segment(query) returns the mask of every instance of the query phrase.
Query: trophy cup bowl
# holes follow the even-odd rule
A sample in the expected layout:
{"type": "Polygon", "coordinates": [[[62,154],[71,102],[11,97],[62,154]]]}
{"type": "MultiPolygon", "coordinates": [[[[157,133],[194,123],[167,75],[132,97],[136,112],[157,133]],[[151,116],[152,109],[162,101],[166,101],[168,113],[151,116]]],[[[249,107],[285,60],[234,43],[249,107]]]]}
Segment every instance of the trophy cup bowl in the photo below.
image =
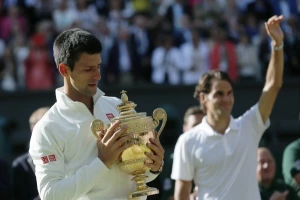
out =
{"type": "MultiPolygon", "coordinates": [[[[128,129],[122,136],[129,134],[134,134],[133,138],[127,141],[127,142],[135,144],[127,149],[123,151],[119,158],[117,162],[118,167],[124,172],[133,176],[132,181],[136,181],[136,190],[129,194],[128,197],[129,199],[157,194],[159,193],[159,190],[155,188],[149,187],[146,184],[146,173],[151,169],[143,164],[146,162],[152,162],[145,154],[145,152],[152,152],[146,145],[149,141],[150,138],[154,138],[159,137],[165,125],[167,120],[167,116],[166,112],[162,108],[158,108],[153,111],[153,118],[145,115],[147,113],[138,113],[133,109],[137,106],[133,102],[129,101],[125,91],[123,89],[121,97],[122,103],[117,106],[120,114],[119,117],[113,118],[107,128],[113,123],[118,120],[121,122],[119,126],[127,125],[128,129]],[[161,120],[161,125],[159,131],[156,133],[156,129],[159,125],[161,120]]],[[[91,124],[92,131],[96,138],[98,138],[98,132],[103,131],[105,128],[104,124],[100,119],[95,119],[91,124]]]]}

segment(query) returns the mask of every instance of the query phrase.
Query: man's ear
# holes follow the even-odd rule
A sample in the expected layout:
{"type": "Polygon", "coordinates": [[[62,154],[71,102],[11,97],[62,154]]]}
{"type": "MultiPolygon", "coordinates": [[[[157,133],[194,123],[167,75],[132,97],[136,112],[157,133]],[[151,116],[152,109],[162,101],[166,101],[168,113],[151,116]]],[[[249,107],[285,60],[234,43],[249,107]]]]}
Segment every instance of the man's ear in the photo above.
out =
{"type": "Polygon", "coordinates": [[[201,92],[199,95],[200,103],[203,105],[205,105],[207,100],[207,97],[205,93],[201,92]]]}
{"type": "Polygon", "coordinates": [[[68,65],[66,65],[62,63],[60,63],[58,67],[59,71],[62,76],[66,78],[69,77],[69,70],[67,66],[68,65]]]}

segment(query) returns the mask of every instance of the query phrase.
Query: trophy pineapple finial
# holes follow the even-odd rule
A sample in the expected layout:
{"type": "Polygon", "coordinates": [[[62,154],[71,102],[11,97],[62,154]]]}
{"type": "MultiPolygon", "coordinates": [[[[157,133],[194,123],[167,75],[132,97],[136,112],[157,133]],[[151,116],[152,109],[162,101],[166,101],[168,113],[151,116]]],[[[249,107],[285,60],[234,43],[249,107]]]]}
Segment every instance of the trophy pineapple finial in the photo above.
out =
{"type": "Polygon", "coordinates": [[[121,94],[121,99],[123,103],[128,102],[128,97],[126,93],[128,91],[122,90],[121,92],[122,96],[121,94]]]}

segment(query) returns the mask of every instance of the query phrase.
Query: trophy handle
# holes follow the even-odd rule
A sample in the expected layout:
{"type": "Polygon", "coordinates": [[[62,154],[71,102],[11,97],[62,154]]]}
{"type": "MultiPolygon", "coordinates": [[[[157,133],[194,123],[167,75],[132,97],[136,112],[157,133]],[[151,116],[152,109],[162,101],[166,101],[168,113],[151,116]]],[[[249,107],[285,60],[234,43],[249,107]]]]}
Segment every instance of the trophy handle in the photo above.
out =
{"type": "Polygon", "coordinates": [[[154,122],[155,128],[159,125],[159,121],[163,119],[162,124],[159,131],[158,132],[157,137],[160,137],[161,133],[165,126],[167,119],[167,114],[165,110],[161,108],[158,108],[154,110],[153,113],[154,122]]]}
{"type": "Polygon", "coordinates": [[[93,133],[96,138],[99,139],[99,135],[98,132],[102,132],[104,129],[104,125],[103,121],[99,120],[100,119],[97,119],[93,120],[90,126],[93,133]]]}

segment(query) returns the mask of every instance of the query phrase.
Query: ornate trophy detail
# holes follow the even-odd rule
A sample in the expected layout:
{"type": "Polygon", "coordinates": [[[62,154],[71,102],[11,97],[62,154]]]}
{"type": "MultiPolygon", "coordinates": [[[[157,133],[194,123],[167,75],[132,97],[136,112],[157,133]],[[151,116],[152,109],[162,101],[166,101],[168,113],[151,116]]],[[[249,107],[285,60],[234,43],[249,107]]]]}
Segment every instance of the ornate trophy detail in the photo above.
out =
{"type": "MultiPolygon", "coordinates": [[[[153,118],[146,116],[146,112],[138,113],[134,110],[137,105],[133,102],[128,100],[128,97],[124,89],[121,93],[121,98],[122,102],[117,107],[120,113],[118,117],[111,119],[111,124],[118,120],[121,121],[120,126],[127,125],[128,129],[124,136],[128,134],[134,134],[134,137],[128,141],[134,143],[134,145],[124,151],[119,158],[117,164],[121,170],[125,172],[134,176],[132,180],[136,182],[136,190],[128,195],[128,199],[136,198],[142,196],[147,196],[157,194],[159,193],[158,189],[149,187],[146,184],[146,180],[147,176],[144,174],[150,170],[143,162],[153,162],[143,153],[148,152],[152,152],[146,145],[150,138],[159,137],[166,123],[167,119],[167,113],[162,108],[158,108],[153,111],[153,118]],[[161,120],[162,122],[159,130],[156,135],[156,129],[159,125],[161,120]]],[[[91,124],[91,128],[94,135],[98,138],[98,134],[104,131],[105,127],[102,121],[96,118],[91,124]]]]}

